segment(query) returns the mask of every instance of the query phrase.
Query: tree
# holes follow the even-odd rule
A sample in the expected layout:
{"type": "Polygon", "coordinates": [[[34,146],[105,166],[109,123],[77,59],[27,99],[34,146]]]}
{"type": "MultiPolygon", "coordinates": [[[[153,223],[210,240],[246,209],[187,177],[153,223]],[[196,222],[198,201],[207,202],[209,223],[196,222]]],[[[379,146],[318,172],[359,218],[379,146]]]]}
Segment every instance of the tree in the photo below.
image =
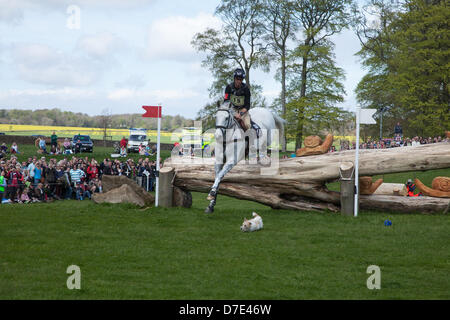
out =
{"type": "Polygon", "coordinates": [[[245,80],[250,87],[250,72],[252,68],[262,67],[267,69],[268,64],[267,53],[267,45],[262,41],[263,29],[263,25],[261,19],[261,0],[222,0],[221,4],[216,9],[215,14],[220,17],[223,23],[223,28],[220,30],[208,29],[204,32],[195,35],[192,44],[197,50],[209,53],[203,64],[211,70],[216,80],[210,88],[210,92],[212,96],[218,95],[221,96],[226,85],[233,76],[233,70],[238,66],[247,72],[245,80]]]}
{"type": "Polygon", "coordinates": [[[309,84],[308,77],[310,60],[313,51],[315,47],[320,46],[332,35],[340,32],[348,23],[350,15],[349,9],[353,0],[298,0],[292,2],[292,9],[302,31],[304,37],[300,47],[301,59],[299,97],[295,103],[296,117],[296,148],[301,147],[302,140],[304,133],[305,115],[305,107],[311,103],[316,103],[312,100],[306,98],[309,84]]]}
{"type": "Polygon", "coordinates": [[[450,92],[449,81],[450,69],[449,65],[450,57],[450,40],[449,35],[450,7],[447,1],[412,0],[406,3],[405,12],[401,12],[398,19],[392,24],[396,46],[395,54],[392,58],[392,70],[389,74],[396,91],[396,98],[401,106],[402,112],[407,117],[409,126],[421,135],[434,135],[443,134],[450,126],[450,92]]]}
{"type": "Polygon", "coordinates": [[[108,128],[110,128],[111,124],[112,117],[111,115],[111,111],[106,108],[102,110],[102,114],[100,118],[100,122],[103,133],[104,146],[106,146],[106,141],[108,134],[108,128]]]}
{"type": "MultiPolygon", "coordinates": [[[[290,1],[280,0],[265,0],[264,2],[263,13],[267,21],[264,25],[266,32],[265,38],[268,42],[276,59],[280,64],[279,72],[280,78],[281,88],[280,99],[276,101],[281,103],[281,114],[282,118],[286,118],[286,59],[289,52],[287,45],[288,40],[290,39],[294,40],[297,27],[293,18],[292,11],[292,5],[290,1]]],[[[286,130],[282,139],[282,151],[286,152],[286,130]]]]}
{"type": "Polygon", "coordinates": [[[210,129],[215,127],[215,116],[217,108],[218,108],[222,101],[221,102],[221,99],[216,102],[218,103],[213,103],[207,104],[198,111],[196,120],[202,121],[202,125],[203,131],[210,129]]]}
{"type": "MultiPolygon", "coordinates": [[[[395,100],[395,91],[388,75],[388,71],[391,58],[394,54],[394,48],[392,36],[391,23],[395,20],[398,13],[399,7],[395,5],[389,0],[370,0],[360,8],[354,7],[352,22],[357,36],[359,38],[362,48],[357,54],[362,60],[362,66],[369,71],[361,80],[358,84],[355,90],[357,100],[362,107],[376,109],[379,111],[374,116],[380,123],[381,113],[383,117],[384,127],[389,127],[388,136],[393,133],[394,124],[393,122],[401,116],[400,109],[395,100]]],[[[377,126],[363,126],[361,128],[367,134],[371,136],[377,136],[377,126]]]]}
{"type": "Polygon", "coordinates": [[[362,48],[359,54],[368,70],[367,74],[359,83],[356,91],[358,100],[364,105],[376,108],[387,108],[389,120],[393,122],[402,118],[407,123],[403,127],[405,136],[423,135],[429,136],[443,134],[450,126],[449,110],[450,106],[449,71],[448,62],[450,57],[449,44],[449,31],[450,9],[447,1],[410,0],[395,8],[390,7],[386,1],[378,0],[373,0],[368,3],[378,15],[378,23],[371,27],[364,23],[364,7],[360,10],[359,19],[355,19],[356,30],[360,35],[362,48]]]}
{"type": "MultiPolygon", "coordinates": [[[[237,66],[245,70],[246,76],[245,81],[251,90],[252,100],[252,106],[265,106],[265,101],[261,94],[262,88],[250,81],[251,71],[255,68],[261,68],[267,72],[269,66],[268,53],[268,45],[264,40],[264,28],[262,12],[262,0],[222,0],[215,13],[223,22],[222,30],[216,30],[209,28],[202,33],[196,34],[191,43],[197,51],[208,53],[202,65],[210,70],[215,80],[209,89],[210,97],[215,101],[223,99],[224,90],[226,86],[233,78],[233,72],[237,66]]],[[[198,118],[207,118],[210,124],[216,112],[216,103],[210,103],[197,114],[198,118]]]]}
{"type": "Polygon", "coordinates": [[[343,102],[345,91],[342,81],[344,80],[344,71],[335,64],[333,50],[334,46],[331,42],[324,39],[319,46],[318,44],[312,47],[306,47],[302,45],[296,48],[288,58],[288,77],[289,83],[287,91],[287,121],[288,119],[287,131],[290,136],[298,135],[299,130],[305,135],[316,134],[322,131],[329,131],[333,128],[338,128],[340,121],[347,119],[349,113],[335,106],[338,102],[343,102]],[[304,80],[308,84],[303,92],[303,78],[304,57],[307,56],[308,64],[308,71],[304,80]],[[299,128],[299,112],[302,112],[302,121],[299,128]],[[309,52],[305,56],[305,50],[309,52]]]}

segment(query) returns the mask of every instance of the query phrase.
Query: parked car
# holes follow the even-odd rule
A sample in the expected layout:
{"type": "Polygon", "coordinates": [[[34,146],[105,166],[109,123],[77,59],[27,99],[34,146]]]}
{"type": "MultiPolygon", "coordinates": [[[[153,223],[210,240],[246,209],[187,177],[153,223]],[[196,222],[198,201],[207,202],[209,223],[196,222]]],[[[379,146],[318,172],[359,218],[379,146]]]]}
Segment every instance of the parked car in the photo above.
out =
{"type": "Polygon", "coordinates": [[[93,151],[93,142],[90,137],[89,135],[75,135],[72,140],[71,144],[72,146],[72,150],[75,152],[81,152],[86,151],[92,153],[93,151]],[[78,140],[80,140],[81,144],[81,150],[76,150],[76,145],[78,140]]]}
{"type": "Polygon", "coordinates": [[[148,143],[147,136],[147,129],[143,128],[130,128],[129,131],[129,137],[127,145],[127,151],[128,153],[133,152],[138,152],[141,144],[145,147],[147,147],[148,143]]]}

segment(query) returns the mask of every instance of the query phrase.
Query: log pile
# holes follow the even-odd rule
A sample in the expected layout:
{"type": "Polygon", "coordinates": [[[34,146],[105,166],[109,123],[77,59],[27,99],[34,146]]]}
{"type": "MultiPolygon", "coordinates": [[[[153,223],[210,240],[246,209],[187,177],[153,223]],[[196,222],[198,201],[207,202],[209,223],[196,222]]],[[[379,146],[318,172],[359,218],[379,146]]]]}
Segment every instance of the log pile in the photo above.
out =
{"type": "MultiPolygon", "coordinates": [[[[241,199],[255,201],[277,209],[293,209],[313,211],[320,211],[324,210],[339,211],[340,201],[340,193],[326,189],[326,183],[338,181],[340,177],[339,169],[342,163],[354,162],[355,156],[355,150],[349,150],[320,155],[283,159],[274,158],[271,167],[263,167],[257,164],[248,164],[243,160],[226,175],[219,188],[219,194],[227,195],[241,199]]],[[[413,147],[404,147],[376,150],[360,150],[359,171],[360,176],[367,176],[403,172],[450,168],[450,141],[413,147]]],[[[163,164],[174,168],[176,173],[173,185],[185,191],[208,192],[214,180],[214,158],[194,159],[170,158],[163,164]]],[[[447,207],[450,200],[443,198],[422,197],[414,198],[373,194],[360,196],[360,207],[363,209],[396,211],[401,212],[443,212],[447,207]]]]}

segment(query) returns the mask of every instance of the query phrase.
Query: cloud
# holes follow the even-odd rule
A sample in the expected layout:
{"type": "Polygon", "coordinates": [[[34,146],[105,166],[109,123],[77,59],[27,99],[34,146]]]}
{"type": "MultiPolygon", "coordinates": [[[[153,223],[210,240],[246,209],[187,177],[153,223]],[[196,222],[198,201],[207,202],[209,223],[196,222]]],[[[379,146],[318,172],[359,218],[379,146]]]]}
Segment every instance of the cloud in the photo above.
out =
{"type": "Polygon", "coordinates": [[[127,88],[121,88],[108,92],[107,99],[115,101],[119,100],[138,99],[145,99],[151,101],[157,101],[157,103],[164,101],[171,100],[176,100],[190,98],[198,97],[200,95],[199,93],[189,89],[171,90],[154,90],[150,91],[142,90],[138,90],[127,88]]]}
{"type": "Polygon", "coordinates": [[[0,21],[5,21],[6,23],[13,24],[19,24],[23,19],[23,6],[18,1],[0,0],[0,21]]]}
{"type": "Polygon", "coordinates": [[[131,88],[136,89],[144,87],[146,85],[147,81],[145,80],[143,75],[130,75],[128,78],[123,81],[120,81],[115,83],[115,87],[120,88],[131,88]]]}
{"type": "Polygon", "coordinates": [[[196,33],[203,32],[208,27],[216,28],[220,27],[220,20],[212,15],[204,13],[200,13],[193,18],[182,16],[174,16],[158,20],[152,23],[149,28],[147,45],[145,55],[149,59],[163,59],[183,61],[190,61],[195,60],[198,56],[191,44],[193,37],[196,33]]]}
{"type": "Polygon", "coordinates": [[[13,60],[18,71],[18,75],[20,79],[33,83],[57,86],[86,86],[91,84],[98,79],[101,73],[101,68],[88,59],[76,56],[70,56],[49,46],[35,43],[36,44],[14,44],[11,52],[13,60]]]}
{"type": "Polygon", "coordinates": [[[103,32],[92,35],[87,35],[83,36],[79,39],[77,43],[76,48],[83,51],[89,56],[95,59],[102,59],[126,48],[126,44],[125,41],[116,35],[109,32],[103,32]]]}
{"type": "Polygon", "coordinates": [[[263,96],[270,99],[278,98],[280,95],[280,90],[266,90],[262,92],[263,96]]]}
{"type": "Polygon", "coordinates": [[[32,10],[45,10],[43,11],[54,10],[59,11],[63,14],[66,14],[66,9],[71,5],[76,5],[80,7],[80,9],[91,9],[112,10],[117,9],[121,10],[128,9],[138,9],[152,5],[159,0],[126,0],[128,1],[120,0],[41,0],[37,1],[33,0],[0,0],[0,22],[5,22],[11,24],[20,24],[24,17],[25,12],[32,10]]]}
{"type": "Polygon", "coordinates": [[[74,88],[66,87],[67,88],[55,89],[11,89],[3,91],[0,91],[0,99],[15,99],[19,97],[22,98],[30,98],[43,97],[56,98],[61,99],[68,100],[76,98],[86,98],[94,96],[96,94],[94,90],[74,88]]]}

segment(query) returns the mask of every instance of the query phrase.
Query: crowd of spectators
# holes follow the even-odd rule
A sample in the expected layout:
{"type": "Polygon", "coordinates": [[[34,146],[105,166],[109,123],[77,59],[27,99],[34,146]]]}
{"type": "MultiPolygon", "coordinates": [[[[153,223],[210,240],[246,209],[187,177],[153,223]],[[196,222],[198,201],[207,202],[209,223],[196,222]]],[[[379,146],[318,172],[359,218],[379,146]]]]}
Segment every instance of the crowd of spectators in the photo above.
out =
{"type": "Polygon", "coordinates": [[[155,161],[151,161],[147,158],[141,158],[136,162],[132,159],[122,160],[105,158],[100,164],[93,158],[72,156],[70,160],[66,157],[60,160],[53,158],[48,159],[44,156],[40,157],[29,157],[27,161],[20,162],[13,153],[9,159],[0,159],[0,205],[5,198],[14,203],[46,202],[55,200],[72,199],[80,200],[89,199],[94,193],[103,192],[102,179],[103,175],[124,175],[135,181],[149,191],[153,191],[156,175],[156,166],[155,161]]]}
{"type": "MultiPolygon", "coordinates": [[[[416,146],[426,144],[438,143],[441,142],[450,140],[444,137],[439,136],[435,137],[421,137],[417,136],[412,138],[404,138],[400,136],[395,136],[394,138],[377,140],[373,140],[369,138],[364,142],[360,144],[359,149],[382,149],[399,147],[412,146],[416,146]]],[[[340,146],[340,150],[347,150],[356,149],[356,142],[349,143],[351,142],[345,140],[341,140],[340,146]]],[[[333,146],[333,150],[330,150],[330,152],[338,151],[333,146]]]]}
{"type": "MultiPolygon", "coordinates": [[[[424,137],[416,136],[412,138],[405,138],[403,135],[403,131],[400,122],[397,122],[394,128],[393,137],[384,139],[374,140],[369,138],[364,142],[359,145],[359,149],[380,149],[400,147],[411,146],[416,146],[420,145],[427,144],[437,143],[445,141],[449,141],[449,138],[444,136],[428,137],[429,138],[424,137]]],[[[340,149],[339,151],[356,149],[356,142],[350,142],[347,140],[340,140],[340,149]]],[[[338,151],[334,146],[328,151],[333,152],[338,151]]]]}
{"type": "Polygon", "coordinates": [[[8,147],[5,142],[0,145],[0,159],[5,158],[8,153],[11,154],[20,154],[17,143],[15,142],[13,142],[9,150],[8,151],[8,147]]]}

